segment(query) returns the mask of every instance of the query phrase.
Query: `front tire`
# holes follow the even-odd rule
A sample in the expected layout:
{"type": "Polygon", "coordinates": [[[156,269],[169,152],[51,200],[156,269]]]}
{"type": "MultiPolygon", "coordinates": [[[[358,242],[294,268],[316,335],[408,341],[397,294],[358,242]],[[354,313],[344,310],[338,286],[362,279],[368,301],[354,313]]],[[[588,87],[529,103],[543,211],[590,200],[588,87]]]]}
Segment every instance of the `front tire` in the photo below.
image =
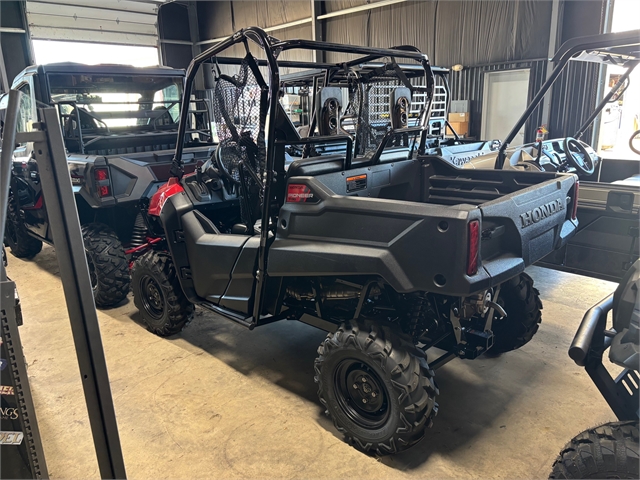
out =
{"type": "Polygon", "coordinates": [[[22,219],[19,208],[14,197],[11,193],[8,200],[7,220],[5,230],[4,243],[9,247],[12,254],[18,258],[31,258],[38,254],[42,249],[43,243],[30,235],[22,219]]]}
{"type": "Polygon", "coordinates": [[[318,385],[319,398],[338,430],[345,435],[347,442],[364,452],[371,452],[380,455],[395,453],[408,448],[422,439],[427,428],[431,426],[438,407],[434,397],[439,393],[433,379],[434,373],[429,367],[424,356],[420,356],[413,345],[403,339],[390,328],[374,324],[367,325],[353,321],[349,324],[342,324],[335,333],[329,334],[318,350],[319,355],[315,361],[315,380],[318,385]]]}
{"type": "Polygon", "coordinates": [[[585,479],[596,478],[639,479],[639,450],[638,421],[615,422],[609,423],[584,431],[569,442],[562,451],[554,463],[550,479],[585,479]]]}
{"type": "Polygon", "coordinates": [[[498,302],[506,311],[507,317],[493,320],[492,329],[494,336],[494,343],[489,352],[493,354],[499,354],[518,349],[530,341],[538,330],[542,317],[541,311],[543,307],[539,292],[533,285],[534,281],[529,275],[524,273],[502,284],[498,302]]]}
{"type": "Polygon", "coordinates": [[[190,323],[194,315],[194,306],[185,296],[180,285],[173,262],[168,254],[154,251],[149,251],[137,259],[134,265],[132,275],[132,286],[135,305],[141,313],[144,323],[149,331],[161,337],[171,336],[180,332],[190,323]]]}
{"type": "Polygon", "coordinates": [[[83,237],[96,307],[112,307],[123,301],[126,297],[130,288],[130,279],[129,268],[124,249],[116,233],[106,225],[98,223],[93,223],[82,226],[83,237]]]}

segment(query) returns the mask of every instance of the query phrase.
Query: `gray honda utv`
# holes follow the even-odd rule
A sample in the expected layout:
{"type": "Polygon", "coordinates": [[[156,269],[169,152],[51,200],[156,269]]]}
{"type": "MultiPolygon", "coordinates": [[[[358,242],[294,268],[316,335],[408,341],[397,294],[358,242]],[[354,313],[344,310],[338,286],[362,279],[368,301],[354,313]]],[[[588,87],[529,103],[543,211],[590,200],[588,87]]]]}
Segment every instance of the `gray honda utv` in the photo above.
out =
{"type": "Polygon", "coordinates": [[[250,329],[281,320],[298,320],[330,333],[319,348],[314,370],[321,403],[347,441],[363,451],[385,454],[404,450],[422,439],[437,411],[434,370],[455,357],[473,359],[487,351],[506,352],[524,346],[536,332],[541,319],[541,302],[525,267],[565,244],[575,231],[576,175],[541,172],[462,170],[425,150],[435,80],[427,56],[415,49],[381,49],[302,40],[279,41],[254,26],[238,32],[195,58],[188,70],[184,98],[188,98],[198,68],[205,62],[214,65],[213,116],[220,143],[213,157],[191,175],[182,174],[182,142],[186,116],[183,109],[171,180],[152,197],[148,212],[150,230],[164,239],[135,261],[132,273],[133,298],[149,330],[161,336],[179,333],[192,319],[196,304],[250,329]],[[280,68],[300,69],[325,68],[324,86],[317,88],[308,136],[300,137],[280,102],[280,68]],[[387,124],[371,129],[362,113],[371,99],[361,95],[362,107],[345,107],[340,89],[357,78],[362,86],[375,81],[393,85],[387,100],[387,124]],[[278,60],[280,53],[294,49],[341,52],[353,57],[339,64],[278,60]],[[418,94],[426,98],[414,125],[407,125],[406,108],[418,94]],[[285,169],[286,150],[301,145],[302,153],[285,169]],[[244,58],[224,57],[235,44],[246,49],[244,58]],[[426,350],[436,346],[446,352],[428,364],[426,350]],[[410,71],[398,67],[397,57],[419,66],[410,71]],[[343,111],[353,116],[351,129],[341,127],[343,111]]]}
{"type": "Polygon", "coordinates": [[[576,234],[565,246],[542,259],[538,265],[616,282],[620,282],[630,267],[639,257],[640,203],[640,181],[639,156],[624,158],[600,158],[592,146],[582,140],[607,106],[621,98],[629,83],[629,77],[640,62],[640,30],[572,38],[562,45],[553,57],[554,69],[496,152],[484,152],[465,164],[463,168],[492,169],[497,166],[507,170],[540,171],[577,174],[580,180],[578,217],[580,225],[576,234]],[[510,146],[517,134],[533,116],[540,103],[570,64],[578,62],[586,62],[615,66],[623,70],[619,79],[575,132],[566,131],[564,138],[554,138],[523,145],[510,146]]]}

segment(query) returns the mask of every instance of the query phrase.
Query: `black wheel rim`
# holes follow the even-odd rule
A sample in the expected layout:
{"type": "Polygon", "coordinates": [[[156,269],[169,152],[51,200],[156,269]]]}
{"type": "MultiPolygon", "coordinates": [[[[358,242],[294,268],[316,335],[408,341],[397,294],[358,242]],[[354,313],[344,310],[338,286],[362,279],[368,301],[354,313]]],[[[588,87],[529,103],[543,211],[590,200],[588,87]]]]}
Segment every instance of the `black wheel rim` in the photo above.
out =
{"type": "Polygon", "coordinates": [[[389,417],[390,409],[388,394],[385,386],[376,372],[362,361],[351,359],[341,361],[335,370],[334,377],[334,383],[336,396],[341,409],[354,422],[365,429],[376,429],[385,424],[389,417]]]}
{"type": "Polygon", "coordinates": [[[163,292],[159,284],[151,276],[144,276],[140,281],[140,290],[144,309],[153,319],[161,319],[164,313],[165,303],[163,292]]]}

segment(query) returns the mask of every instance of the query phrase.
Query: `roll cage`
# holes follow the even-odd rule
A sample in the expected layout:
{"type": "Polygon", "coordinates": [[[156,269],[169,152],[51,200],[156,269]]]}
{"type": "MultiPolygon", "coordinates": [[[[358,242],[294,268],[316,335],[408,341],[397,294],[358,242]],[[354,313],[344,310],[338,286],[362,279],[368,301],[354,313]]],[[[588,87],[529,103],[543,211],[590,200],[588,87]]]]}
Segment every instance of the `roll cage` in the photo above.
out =
{"type": "MultiPolygon", "coordinates": [[[[240,64],[240,77],[218,76],[227,85],[238,85],[245,89],[248,81],[253,82],[250,95],[255,99],[259,88],[260,104],[259,114],[255,114],[250,126],[245,122],[247,130],[237,131],[238,112],[216,111],[216,97],[213,108],[216,122],[222,121],[225,140],[232,142],[243,155],[241,165],[248,165],[247,180],[241,166],[239,173],[246,193],[249,180],[260,190],[261,206],[260,242],[253,314],[255,320],[260,318],[267,262],[266,251],[270,232],[275,233],[278,204],[283,202],[285,184],[284,149],[285,144],[300,143],[305,144],[341,140],[347,143],[347,153],[344,163],[344,170],[350,167],[352,152],[352,140],[348,135],[324,136],[312,136],[302,139],[282,138],[282,109],[279,103],[281,83],[280,68],[310,69],[315,68],[325,69],[326,84],[341,71],[346,75],[349,70],[385,58],[392,60],[379,68],[370,69],[372,76],[387,75],[390,70],[412,91],[424,92],[426,101],[418,126],[392,130],[383,139],[382,147],[395,135],[412,133],[420,135],[419,152],[424,150],[434,87],[434,75],[427,56],[414,47],[404,46],[387,49],[339,44],[300,39],[281,41],[268,35],[259,27],[249,27],[234,34],[194,58],[187,69],[176,148],[171,170],[172,177],[181,178],[183,174],[182,157],[188,120],[188,104],[198,69],[203,63],[220,64],[240,64]],[[359,55],[354,59],[337,64],[284,60],[277,60],[280,53],[290,50],[322,51],[359,55]],[[415,86],[411,84],[405,74],[397,68],[396,58],[408,59],[417,63],[419,67],[414,74],[424,77],[424,86],[415,86]],[[242,60],[218,56],[236,45],[243,45],[246,55],[242,60]],[[250,45],[255,45],[260,49],[265,58],[261,60],[252,55],[250,45]],[[256,172],[249,165],[264,164],[264,170],[256,172]],[[265,66],[267,70],[267,79],[262,75],[265,66]]],[[[222,91],[219,100],[220,104],[237,108],[237,100],[222,91]]],[[[316,119],[311,122],[310,132],[314,132],[316,119]]],[[[223,143],[222,139],[215,154],[220,154],[223,143]]]]}

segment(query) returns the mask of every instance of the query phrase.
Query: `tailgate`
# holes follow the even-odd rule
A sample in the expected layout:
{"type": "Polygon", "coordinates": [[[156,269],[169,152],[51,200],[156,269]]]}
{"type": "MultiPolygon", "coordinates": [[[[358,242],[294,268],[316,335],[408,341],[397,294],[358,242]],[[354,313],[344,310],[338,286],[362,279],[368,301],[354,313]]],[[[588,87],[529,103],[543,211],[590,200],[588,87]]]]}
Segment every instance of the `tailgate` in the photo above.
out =
{"type": "Polygon", "coordinates": [[[480,256],[482,260],[482,266],[491,277],[509,278],[553,251],[564,246],[577,229],[578,222],[574,217],[574,206],[577,180],[577,176],[570,174],[560,174],[555,178],[517,191],[480,205],[482,216],[480,256]]]}

